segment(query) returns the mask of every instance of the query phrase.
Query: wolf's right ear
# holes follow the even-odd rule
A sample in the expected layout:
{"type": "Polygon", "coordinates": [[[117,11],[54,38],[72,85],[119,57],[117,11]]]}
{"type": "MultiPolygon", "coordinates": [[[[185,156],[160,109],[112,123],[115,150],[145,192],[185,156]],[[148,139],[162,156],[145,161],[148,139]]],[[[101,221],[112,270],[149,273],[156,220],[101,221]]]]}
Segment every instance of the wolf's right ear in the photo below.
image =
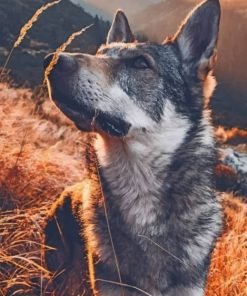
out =
{"type": "Polygon", "coordinates": [[[126,16],[122,10],[118,10],[115,15],[113,22],[107,37],[107,44],[109,44],[115,42],[119,42],[130,43],[135,41],[135,39],[132,33],[126,16]]]}
{"type": "Polygon", "coordinates": [[[221,12],[219,0],[206,0],[195,8],[188,16],[175,36],[173,40],[178,47],[181,54],[182,61],[185,69],[190,72],[194,70],[198,71],[202,71],[206,73],[211,70],[214,59],[216,52],[216,48],[218,37],[219,25],[221,12]]]}

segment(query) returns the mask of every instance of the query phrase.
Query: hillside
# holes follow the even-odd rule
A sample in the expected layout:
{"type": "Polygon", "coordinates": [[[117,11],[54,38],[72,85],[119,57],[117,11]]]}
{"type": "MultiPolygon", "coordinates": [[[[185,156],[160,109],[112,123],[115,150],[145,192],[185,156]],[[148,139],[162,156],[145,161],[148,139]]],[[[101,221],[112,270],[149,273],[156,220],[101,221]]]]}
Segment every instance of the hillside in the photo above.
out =
{"type": "Polygon", "coordinates": [[[92,16],[96,16],[97,15],[106,20],[111,20],[112,18],[112,14],[110,14],[106,11],[92,4],[90,4],[90,2],[83,0],[69,0],[73,3],[82,8],[87,12],[91,14],[92,16]]]}
{"type": "MultiPolygon", "coordinates": [[[[69,48],[70,51],[80,51],[94,53],[99,44],[103,42],[110,24],[93,17],[68,0],[63,0],[60,4],[53,7],[44,12],[40,17],[38,21],[31,29],[19,48],[15,49],[9,64],[11,70],[14,78],[19,83],[26,81],[32,86],[39,84],[42,79],[43,71],[43,59],[46,54],[53,51],[63,43],[68,37],[72,33],[79,30],[83,27],[93,23],[95,24],[92,28],[81,37],[77,38],[69,48]]],[[[0,1],[0,65],[4,64],[9,51],[12,47],[19,33],[20,29],[32,16],[39,7],[44,4],[52,1],[38,0],[12,0],[10,1],[0,1]]]]}
{"type": "MultiPolygon", "coordinates": [[[[0,83],[0,109],[1,123],[0,146],[1,151],[0,160],[0,206],[1,210],[0,216],[0,295],[33,295],[52,296],[52,288],[49,284],[52,275],[47,272],[42,254],[45,247],[43,243],[43,227],[48,212],[56,198],[62,191],[66,187],[82,180],[85,175],[85,147],[88,142],[87,136],[76,129],[54,106],[44,95],[34,93],[30,90],[12,87],[8,84],[0,83]]],[[[215,250],[210,270],[206,296],[235,296],[244,295],[245,284],[244,280],[247,261],[246,242],[244,235],[246,228],[246,218],[247,204],[230,194],[224,194],[221,199],[226,215],[226,226],[224,234],[219,241],[215,250]]]]}
{"type": "MultiPolygon", "coordinates": [[[[224,0],[223,7],[221,27],[219,43],[218,58],[218,64],[216,72],[218,81],[218,85],[214,100],[212,102],[214,113],[214,117],[215,123],[230,127],[235,126],[239,126],[243,128],[247,127],[247,70],[247,61],[246,57],[247,47],[247,1],[243,0],[233,1],[224,0]]],[[[201,1],[171,0],[167,0],[156,4],[152,5],[144,9],[131,18],[132,24],[136,31],[146,34],[151,41],[163,41],[165,37],[175,33],[179,24],[196,3],[201,1]]]]}

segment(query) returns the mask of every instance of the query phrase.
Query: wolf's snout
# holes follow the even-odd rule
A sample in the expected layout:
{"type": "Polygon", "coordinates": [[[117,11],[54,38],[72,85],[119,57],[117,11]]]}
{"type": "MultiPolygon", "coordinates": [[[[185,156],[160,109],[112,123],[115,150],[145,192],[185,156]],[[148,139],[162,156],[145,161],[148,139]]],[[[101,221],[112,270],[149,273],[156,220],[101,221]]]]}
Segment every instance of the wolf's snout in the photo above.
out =
{"type": "MultiPolygon", "coordinates": [[[[77,64],[76,60],[72,55],[66,54],[59,54],[58,60],[53,69],[54,70],[56,71],[69,73],[74,72],[77,68],[77,64]]],[[[50,64],[54,56],[53,52],[52,54],[47,55],[44,60],[44,68],[46,69],[50,64]]]]}

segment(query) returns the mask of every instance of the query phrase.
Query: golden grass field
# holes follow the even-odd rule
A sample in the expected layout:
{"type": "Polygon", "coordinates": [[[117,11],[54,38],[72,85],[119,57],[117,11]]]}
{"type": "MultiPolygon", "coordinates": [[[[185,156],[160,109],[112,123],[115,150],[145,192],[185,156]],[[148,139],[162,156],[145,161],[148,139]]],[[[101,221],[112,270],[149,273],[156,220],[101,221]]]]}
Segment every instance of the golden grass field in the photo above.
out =
{"type": "MultiPolygon", "coordinates": [[[[86,138],[83,134],[76,130],[48,99],[43,98],[27,89],[15,89],[5,83],[0,83],[0,113],[1,121],[0,148],[1,152],[0,161],[0,196],[2,210],[0,214],[0,295],[52,295],[46,289],[47,284],[52,275],[46,271],[42,256],[44,248],[43,241],[43,226],[47,213],[58,196],[66,187],[82,180],[85,174],[84,167],[84,149],[86,138]]],[[[217,244],[212,261],[206,296],[224,296],[247,295],[247,231],[247,204],[229,194],[223,194],[221,198],[226,216],[226,227],[224,233],[217,244]]]]}
{"type": "Polygon", "coordinates": [[[10,88],[5,84],[0,84],[0,102],[1,132],[0,151],[1,149],[0,166],[0,200],[1,204],[0,233],[1,244],[0,251],[0,290],[3,295],[8,295],[7,292],[10,288],[10,295],[14,295],[11,288],[15,291],[21,289],[16,295],[22,295],[21,291],[28,291],[35,285],[42,286],[42,280],[47,274],[41,266],[43,265],[41,255],[42,246],[43,222],[49,208],[65,187],[81,180],[83,176],[83,135],[68,123],[65,118],[60,117],[56,109],[48,101],[42,104],[32,99],[32,93],[28,90],[10,88]]]}
{"type": "MultiPolygon", "coordinates": [[[[0,295],[53,295],[53,291],[47,288],[52,277],[46,269],[43,258],[43,250],[50,247],[43,245],[43,227],[48,212],[59,194],[68,186],[81,181],[85,174],[84,159],[85,153],[86,137],[75,128],[49,101],[46,94],[12,86],[7,82],[3,82],[4,68],[1,73],[0,90],[0,152],[0,204],[1,208],[0,217],[0,295]]],[[[221,194],[220,198],[225,212],[225,230],[214,251],[208,281],[206,296],[242,296],[247,295],[247,204],[230,194],[221,194]]],[[[14,50],[22,41],[28,31],[46,9],[61,2],[56,0],[54,3],[41,7],[21,30],[6,61],[5,67],[14,50]]],[[[236,135],[246,137],[246,131],[240,132],[236,129],[226,133],[222,127],[217,133],[223,142],[236,135]]],[[[62,51],[70,43],[65,41],[62,51]]]]}

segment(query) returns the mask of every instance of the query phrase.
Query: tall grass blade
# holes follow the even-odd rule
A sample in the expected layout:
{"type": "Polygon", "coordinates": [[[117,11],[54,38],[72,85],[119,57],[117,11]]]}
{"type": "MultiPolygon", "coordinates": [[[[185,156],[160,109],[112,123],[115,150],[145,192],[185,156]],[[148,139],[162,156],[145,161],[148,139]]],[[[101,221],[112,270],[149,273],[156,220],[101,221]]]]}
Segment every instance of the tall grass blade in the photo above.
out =
{"type": "Polygon", "coordinates": [[[19,35],[12,48],[6,60],[1,72],[0,77],[1,78],[3,73],[10,59],[15,48],[17,48],[21,43],[25,37],[27,33],[32,27],[35,22],[37,22],[41,14],[48,9],[53,6],[58,4],[63,0],[57,0],[44,5],[38,9],[32,17],[21,29],[19,35]]]}
{"type": "Polygon", "coordinates": [[[46,80],[54,67],[57,63],[59,58],[59,53],[64,52],[66,49],[72,42],[75,38],[79,36],[86,31],[95,24],[91,24],[88,26],[84,27],[80,30],[71,34],[67,40],[56,50],[50,63],[46,69],[45,72],[45,78],[43,84],[45,84],[46,80]]]}

